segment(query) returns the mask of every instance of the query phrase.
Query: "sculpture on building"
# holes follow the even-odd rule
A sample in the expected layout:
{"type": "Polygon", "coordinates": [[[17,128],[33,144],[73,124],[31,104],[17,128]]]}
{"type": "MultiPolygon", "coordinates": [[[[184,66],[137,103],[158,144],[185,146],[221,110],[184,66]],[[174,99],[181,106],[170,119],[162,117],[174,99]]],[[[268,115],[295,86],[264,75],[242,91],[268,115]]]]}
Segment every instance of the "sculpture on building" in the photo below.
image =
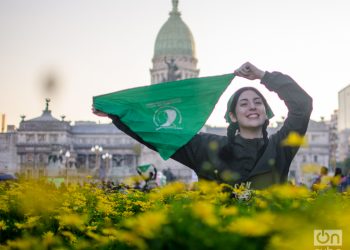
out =
{"type": "Polygon", "coordinates": [[[167,75],[167,79],[164,80],[167,81],[175,81],[181,78],[181,73],[177,73],[178,69],[178,67],[175,62],[175,59],[173,58],[171,58],[169,62],[166,58],[165,56],[164,61],[168,68],[167,75]]]}

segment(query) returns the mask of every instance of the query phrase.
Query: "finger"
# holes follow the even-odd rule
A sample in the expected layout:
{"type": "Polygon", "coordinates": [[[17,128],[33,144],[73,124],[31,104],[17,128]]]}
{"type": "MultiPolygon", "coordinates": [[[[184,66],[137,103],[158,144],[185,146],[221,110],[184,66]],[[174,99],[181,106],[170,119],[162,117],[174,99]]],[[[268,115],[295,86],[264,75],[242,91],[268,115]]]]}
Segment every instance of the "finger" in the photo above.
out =
{"type": "Polygon", "coordinates": [[[242,76],[247,77],[249,75],[249,71],[248,73],[247,71],[243,69],[239,69],[238,71],[237,69],[237,74],[238,76],[242,76]]]}

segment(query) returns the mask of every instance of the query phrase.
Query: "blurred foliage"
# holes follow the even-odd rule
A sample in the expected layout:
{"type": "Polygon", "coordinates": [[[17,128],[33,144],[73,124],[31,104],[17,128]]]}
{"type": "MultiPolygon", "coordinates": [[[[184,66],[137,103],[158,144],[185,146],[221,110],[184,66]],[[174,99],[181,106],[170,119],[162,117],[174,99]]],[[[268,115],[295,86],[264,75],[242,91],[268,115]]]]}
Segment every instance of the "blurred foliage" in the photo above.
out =
{"type": "MultiPolygon", "coordinates": [[[[238,199],[240,193],[247,191],[224,184],[219,185],[212,182],[201,182],[190,185],[176,182],[146,193],[123,186],[116,189],[104,189],[97,184],[71,185],[57,187],[53,184],[44,180],[23,180],[16,182],[0,182],[0,249],[215,249],[314,249],[314,229],[341,229],[344,236],[350,234],[350,197],[349,192],[340,193],[328,186],[311,191],[306,188],[289,185],[280,185],[258,191],[251,190],[251,199],[238,199]]],[[[350,249],[350,240],[343,236],[342,249],[350,249]]]]}

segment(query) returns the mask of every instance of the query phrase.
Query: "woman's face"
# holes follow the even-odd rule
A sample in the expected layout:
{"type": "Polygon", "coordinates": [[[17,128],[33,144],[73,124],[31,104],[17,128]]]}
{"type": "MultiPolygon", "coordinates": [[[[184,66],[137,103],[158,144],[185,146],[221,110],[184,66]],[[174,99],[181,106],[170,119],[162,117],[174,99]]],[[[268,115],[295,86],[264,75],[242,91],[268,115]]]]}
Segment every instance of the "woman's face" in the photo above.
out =
{"type": "Polygon", "coordinates": [[[242,92],[238,99],[235,109],[236,117],[231,111],[230,115],[232,122],[238,122],[240,128],[245,128],[249,129],[262,127],[262,126],[267,118],[265,107],[262,99],[255,91],[251,90],[247,90],[242,92]]]}

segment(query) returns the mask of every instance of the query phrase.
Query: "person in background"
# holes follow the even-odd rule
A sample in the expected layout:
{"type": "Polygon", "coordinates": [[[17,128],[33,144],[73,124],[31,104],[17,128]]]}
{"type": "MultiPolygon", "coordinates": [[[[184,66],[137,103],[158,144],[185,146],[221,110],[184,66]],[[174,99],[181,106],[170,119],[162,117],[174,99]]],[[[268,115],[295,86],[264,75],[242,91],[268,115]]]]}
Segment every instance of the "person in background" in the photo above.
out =
{"type": "Polygon", "coordinates": [[[332,186],[338,190],[336,191],[343,192],[346,190],[347,177],[343,175],[342,170],[341,168],[337,167],[335,170],[334,176],[332,182],[332,186]]]}
{"type": "Polygon", "coordinates": [[[311,186],[312,190],[316,191],[317,189],[317,185],[323,184],[328,186],[330,181],[331,180],[327,179],[328,175],[328,168],[324,166],[322,166],[320,170],[320,174],[316,177],[311,186]]]}

